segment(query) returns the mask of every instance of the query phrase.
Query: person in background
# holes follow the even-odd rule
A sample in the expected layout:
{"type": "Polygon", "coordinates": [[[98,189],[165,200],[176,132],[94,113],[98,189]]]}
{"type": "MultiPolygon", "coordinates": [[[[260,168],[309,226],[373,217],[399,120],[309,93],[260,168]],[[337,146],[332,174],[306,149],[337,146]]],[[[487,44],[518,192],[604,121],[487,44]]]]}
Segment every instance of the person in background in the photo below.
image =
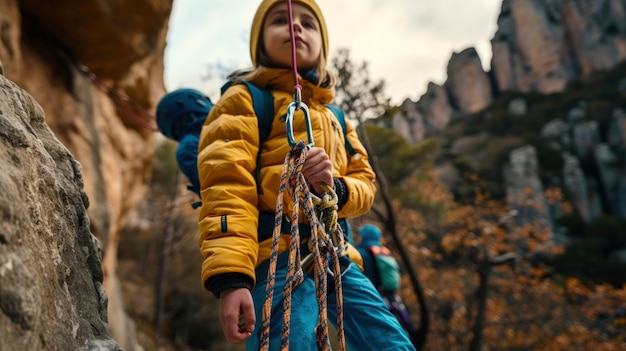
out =
{"type": "Polygon", "coordinates": [[[409,336],[415,332],[415,327],[398,292],[401,284],[401,277],[400,266],[390,250],[382,244],[382,232],[377,226],[370,224],[366,224],[360,228],[359,232],[361,240],[357,247],[357,249],[362,256],[364,273],[370,280],[380,293],[390,311],[396,316],[409,336]]]}
{"type": "Polygon", "coordinates": [[[162,97],[157,105],[156,114],[156,119],[159,129],[164,136],[179,143],[176,152],[176,158],[179,168],[192,184],[188,188],[200,196],[200,185],[197,168],[197,159],[199,139],[200,132],[209,112],[213,105],[208,97],[198,90],[189,88],[181,88],[168,93],[162,97]]]}

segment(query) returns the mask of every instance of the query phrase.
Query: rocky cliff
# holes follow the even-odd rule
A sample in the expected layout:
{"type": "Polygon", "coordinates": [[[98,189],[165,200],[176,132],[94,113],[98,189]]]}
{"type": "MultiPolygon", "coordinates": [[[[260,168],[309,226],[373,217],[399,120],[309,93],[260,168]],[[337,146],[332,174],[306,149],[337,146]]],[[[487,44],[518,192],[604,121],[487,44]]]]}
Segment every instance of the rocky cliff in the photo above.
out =
{"type": "MultiPolygon", "coordinates": [[[[23,174],[20,187],[12,190],[18,196],[23,186],[42,193],[64,179],[58,177],[68,176],[75,180],[81,177],[72,174],[81,167],[84,190],[89,199],[89,230],[101,240],[103,251],[103,284],[109,296],[109,326],[111,333],[125,350],[133,350],[132,335],[128,335],[129,327],[124,316],[116,275],[116,262],[118,235],[132,211],[145,196],[150,175],[155,129],[151,114],[158,100],[165,92],[163,81],[163,56],[168,22],[173,0],[112,1],[80,1],[64,0],[49,2],[30,0],[0,0],[0,59],[5,77],[29,93],[41,107],[47,124],[54,135],[70,152],[62,160],[70,165],[59,166],[59,175],[43,167],[47,172],[35,189],[32,182],[38,163],[31,164],[26,154],[18,155],[2,165],[20,162],[32,172],[23,174]],[[80,167],[68,161],[70,153],[80,163],[80,167]]],[[[74,278],[71,264],[63,265],[64,253],[48,236],[65,236],[64,227],[53,227],[45,231],[32,233],[46,238],[40,252],[55,254],[50,259],[65,267],[67,277],[74,278]]],[[[18,255],[17,247],[20,241],[16,238],[7,244],[6,233],[0,245],[14,255],[18,255]]],[[[73,337],[86,335],[82,324],[78,323],[68,328],[73,337]]],[[[64,204],[60,203],[51,208],[53,218],[68,216],[63,211],[64,204]]],[[[25,327],[33,327],[29,323],[43,323],[37,311],[30,311],[36,314],[25,327]]],[[[4,207],[3,222],[12,218],[11,209],[4,207]]],[[[31,111],[17,109],[16,113],[24,118],[31,117],[31,111]]],[[[23,134],[31,136],[34,128],[25,123],[23,134]]],[[[101,324],[94,323],[93,333],[105,333],[101,324]]],[[[41,281],[39,288],[46,290],[44,276],[32,276],[41,281]]],[[[16,102],[8,102],[9,106],[20,103],[19,95],[9,94],[9,99],[18,98],[16,102]]],[[[82,313],[77,302],[88,303],[74,300],[73,313],[82,313]]],[[[51,319],[65,317],[62,307],[51,319]]],[[[33,221],[42,215],[29,209],[33,221]]],[[[4,142],[21,142],[7,135],[4,142]]],[[[33,134],[32,145],[43,143],[33,134]]],[[[13,121],[1,129],[15,128],[13,121]]],[[[45,156],[47,162],[54,164],[56,159],[45,156]]],[[[75,250],[83,250],[80,245],[74,245],[75,250]]],[[[64,196],[58,201],[71,201],[64,196]]],[[[63,279],[57,282],[64,289],[63,279]]],[[[41,264],[49,259],[44,255],[41,264]]]]}
{"type": "Polygon", "coordinates": [[[0,161],[2,168],[0,175],[0,216],[2,224],[0,231],[0,327],[2,331],[0,350],[120,350],[118,344],[110,337],[107,322],[107,298],[103,285],[100,242],[92,235],[87,210],[89,202],[84,190],[81,166],[70,153],[56,138],[46,123],[43,109],[32,97],[0,74],[0,161]]]}
{"type": "MultiPolygon", "coordinates": [[[[447,68],[447,79],[443,86],[429,82],[428,91],[416,102],[407,99],[395,117],[409,120],[417,134],[410,134],[408,140],[419,141],[423,139],[422,130],[444,130],[451,120],[480,111],[489,105],[503,91],[513,91],[551,93],[562,91],[567,82],[575,78],[586,78],[601,70],[610,69],[626,59],[626,0],[505,0],[502,4],[497,31],[491,41],[492,47],[491,70],[485,73],[480,59],[473,47],[452,55],[447,68]]],[[[406,130],[397,129],[401,133],[406,134],[406,130]]]]}
{"type": "Polygon", "coordinates": [[[452,121],[475,123],[472,133],[449,140],[452,154],[464,155],[475,171],[484,169],[497,162],[484,155],[506,152],[509,162],[500,170],[491,172],[503,174],[508,203],[519,213],[516,219],[520,225],[538,218],[552,233],[559,230],[553,225],[559,214],[558,205],[547,206],[542,194],[551,185],[563,190],[579,215],[586,222],[603,215],[622,217],[626,214],[626,169],[623,164],[626,153],[623,145],[626,138],[624,107],[620,102],[626,91],[626,84],[620,69],[626,59],[626,0],[504,0],[498,20],[498,29],[492,40],[491,71],[485,72],[474,47],[453,54],[447,66],[447,79],[444,85],[429,83],[427,91],[417,102],[406,99],[392,118],[391,127],[411,142],[420,142],[427,137],[454,134],[449,125],[452,121]],[[532,132],[551,145],[542,154],[532,146],[524,144],[520,127],[516,132],[501,135],[488,129],[499,122],[501,126],[537,123],[538,106],[531,106],[532,94],[539,97],[551,94],[556,98],[542,104],[551,107],[541,122],[541,130],[532,132]],[[574,89],[570,98],[556,99],[560,93],[566,94],[568,83],[583,84],[601,76],[610,70],[617,70],[612,79],[596,83],[602,85],[596,92],[574,89]],[[538,179],[544,168],[553,168],[562,162],[563,168],[552,174],[549,181],[538,179]],[[559,155],[549,164],[540,164],[537,157],[553,152],[559,155]],[[522,203],[542,204],[539,208],[526,208],[522,203]],[[494,104],[508,104],[503,108],[492,108],[494,104]],[[516,94],[521,96],[512,99],[506,98],[516,94]]]}

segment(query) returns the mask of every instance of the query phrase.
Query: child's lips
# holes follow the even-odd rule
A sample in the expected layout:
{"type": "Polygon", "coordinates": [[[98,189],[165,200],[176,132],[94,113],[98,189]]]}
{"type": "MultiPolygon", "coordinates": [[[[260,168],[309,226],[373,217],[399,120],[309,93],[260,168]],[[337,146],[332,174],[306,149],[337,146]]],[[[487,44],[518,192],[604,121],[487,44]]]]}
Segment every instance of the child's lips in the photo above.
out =
{"type": "MultiPolygon", "coordinates": [[[[294,39],[294,43],[297,45],[305,45],[306,47],[307,43],[301,38],[297,37],[294,39]]],[[[286,44],[290,44],[291,46],[291,39],[289,39],[285,41],[286,44]]]]}
{"type": "Polygon", "coordinates": [[[300,42],[306,44],[306,43],[303,38],[299,37],[300,36],[295,36],[295,42],[300,42]]]}

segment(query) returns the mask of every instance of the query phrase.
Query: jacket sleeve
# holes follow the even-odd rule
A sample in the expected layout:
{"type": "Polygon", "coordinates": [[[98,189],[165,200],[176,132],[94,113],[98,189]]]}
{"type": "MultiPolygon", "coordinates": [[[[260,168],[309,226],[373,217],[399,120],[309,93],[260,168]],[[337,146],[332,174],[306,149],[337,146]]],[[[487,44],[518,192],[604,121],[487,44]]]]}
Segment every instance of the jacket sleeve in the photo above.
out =
{"type": "Polygon", "coordinates": [[[375,174],[370,164],[367,152],[365,148],[362,144],[354,127],[347,119],[346,122],[346,137],[353,146],[355,153],[354,155],[347,155],[348,161],[346,171],[340,178],[345,185],[346,197],[345,203],[339,211],[339,217],[344,218],[353,218],[364,214],[368,212],[373,204],[376,192],[375,174]]]}
{"type": "Polygon", "coordinates": [[[197,165],[198,147],[199,140],[198,136],[191,134],[187,134],[181,140],[176,151],[176,159],[179,167],[183,174],[187,177],[191,184],[191,188],[195,193],[200,194],[200,189],[197,165]]]}
{"type": "Polygon", "coordinates": [[[199,237],[198,241],[203,258],[201,275],[203,284],[218,297],[223,287],[251,287],[255,281],[254,271],[258,255],[258,236],[257,232],[258,220],[258,199],[254,174],[259,141],[258,122],[253,110],[249,93],[239,86],[232,86],[212,109],[202,130],[198,155],[198,167],[201,191],[202,206],[199,212],[199,237]],[[233,286],[233,280],[248,282],[233,286]]]}

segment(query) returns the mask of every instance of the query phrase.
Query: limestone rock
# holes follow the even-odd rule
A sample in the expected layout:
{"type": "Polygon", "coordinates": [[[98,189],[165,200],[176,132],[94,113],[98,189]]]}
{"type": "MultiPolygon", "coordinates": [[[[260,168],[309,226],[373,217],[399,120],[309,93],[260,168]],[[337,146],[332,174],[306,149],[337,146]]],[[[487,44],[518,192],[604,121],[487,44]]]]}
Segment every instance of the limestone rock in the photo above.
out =
{"type": "Polygon", "coordinates": [[[0,294],[0,350],[120,350],[119,346],[109,335],[107,324],[107,298],[103,286],[100,243],[90,231],[90,223],[87,213],[88,199],[83,189],[81,166],[66,148],[58,140],[47,126],[42,108],[33,98],[5,77],[0,76],[0,159],[3,169],[0,175],[0,294]]]}
{"type": "Polygon", "coordinates": [[[124,314],[122,297],[116,276],[119,234],[134,210],[145,198],[149,183],[154,152],[155,126],[152,114],[158,101],[165,92],[163,80],[163,60],[168,23],[173,0],[105,1],[89,0],[81,1],[63,0],[50,2],[31,0],[0,0],[0,56],[5,76],[30,94],[45,111],[46,122],[56,137],[81,164],[85,191],[91,203],[88,212],[92,233],[102,242],[104,285],[109,297],[109,330],[124,350],[131,351],[137,349],[132,334],[133,328],[124,314]]]}
{"type": "Polygon", "coordinates": [[[504,0],[498,22],[498,29],[492,41],[492,70],[499,91],[516,90],[525,92],[534,91],[545,93],[562,91],[568,80],[577,77],[587,77],[595,71],[609,69],[626,59],[626,0],[598,0],[594,1],[580,0],[565,1],[523,0],[504,0]]]}
{"type": "Polygon", "coordinates": [[[423,139],[426,132],[426,127],[422,115],[418,110],[416,104],[408,99],[406,99],[401,106],[399,110],[394,115],[391,122],[393,130],[395,131],[408,141],[413,142],[423,139]]]}
{"type": "Polygon", "coordinates": [[[422,111],[427,128],[432,131],[432,130],[439,131],[445,129],[445,128],[453,117],[453,110],[450,105],[449,96],[445,88],[439,85],[432,83],[428,83],[427,91],[416,104],[419,111],[422,111]]]}
{"type": "Polygon", "coordinates": [[[564,153],[563,178],[563,184],[574,206],[585,221],[589,221],[601,214],[602,208],[597,196],[591,196],[597,193],[597,189],[592,188],[587,179],[580,165],[579,159],[568,153],[564,153]]]}
{"type": "Polygon", "coordinates": [[[487,107],[492,101],[494,96],[489,78],[483,69],[480,58],[474,48],[468,48],[459,53],[454,53],[448,63],[447,70],[447,74],[448,78],[445,85],[450,93],[452,99],[460,111],[467,114],[477,112],[487,107]]]}
{"type": "Polygon", "coordinates": [[[532,223],[538,227],[546,230],[550,233],[553,233],[553,224],[548,205],[543,193],[544,188],[539,175],[538,163],[536,149],[530,145],[525,145],[510,152],[510,162],[503,171],[506,184],[507,204],[518,213],[514,220],[518,226],[523,226],[532,223]]]}

